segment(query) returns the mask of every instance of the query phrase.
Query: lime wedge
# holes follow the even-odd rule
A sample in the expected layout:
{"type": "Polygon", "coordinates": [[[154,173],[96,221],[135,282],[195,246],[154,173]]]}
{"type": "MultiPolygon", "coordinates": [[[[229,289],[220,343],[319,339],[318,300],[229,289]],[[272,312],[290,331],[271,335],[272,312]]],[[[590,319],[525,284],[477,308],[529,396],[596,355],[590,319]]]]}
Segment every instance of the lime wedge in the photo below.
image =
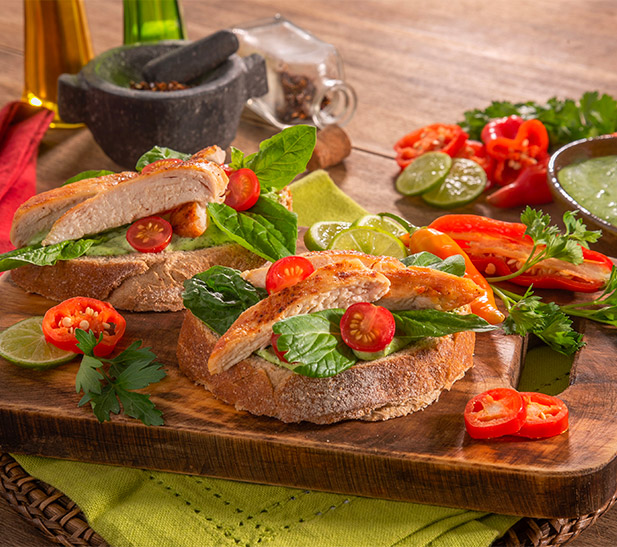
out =
{"type": "Polygon", "coordinates": [[[20,321],[0,333],[0,354],[4,359],[22,367],[36,369],[47,369],[72,360],[78,354],[60,349],[46,342],[42,329],[42,317],[37,316],[20,321]]]}
{"type": "Polygon", "coordinates": [[[348,250],[354,250],[378,256],[384,255],[399,258],[404,258],[408,254],[405,246],[399,238],[389,233],[375,228],[365,227],[353,227],[342,232],[334,237],[330,244],[329,249],[348,250]]]}
{"type": "Polygon", "coordinates": [[[451,208],[464,205],[474,200],[483,192],[487,182],[487,177],[483,168],[478,164],[470,159],[460,158],[454,158],[452,162],[452,166],[447,176],[440,185],[422,195],[422,198],[429,204],[437,207],[446,208],[451,208]]]}
{"type": "Polygon", "coordinates": [[[451,167],[452,163],[452,159],[448,154],[441,152],[429,152],[419,156],[401,172],[396,181],[396,188],[401,194],[414,196],[421,194],[443,182],[451,167]]]}
{"type": "Polygon", "coordinates": [[[385,216],[377,215],[365,215],[355,221],[352,225],[352,227],[366,227],[375,228],[389,233],[398,237],[408,232],[400,223],[393,219],[385,216]]]}
{"type": "Polygon", "coordinates": [[[309,251],[319,251],[326,250],[334,236],[347,229],[352,225],[348,222],[330,221],[322,221],[314,224],[308,229],[304,236],[304,243],[309,251]]]}

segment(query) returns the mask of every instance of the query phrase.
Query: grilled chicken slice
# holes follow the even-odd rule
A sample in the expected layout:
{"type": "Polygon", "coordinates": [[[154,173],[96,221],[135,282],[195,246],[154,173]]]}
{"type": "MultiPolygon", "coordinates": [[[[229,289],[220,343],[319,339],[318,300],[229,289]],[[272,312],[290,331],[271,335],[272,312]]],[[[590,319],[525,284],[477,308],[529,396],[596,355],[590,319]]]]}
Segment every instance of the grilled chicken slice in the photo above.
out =
{"type": "Polygon", "coordinates": [[[204,204],[210,202],[223,203],[228,178],[217,163],[191,159],[176,166],[139,175],[94,196],[75,206],[62,215],[53,225],[50,231],[42,243],[48,245],[71,239],[77,239],[84,236],[127,224],[144,217],[172,209],[187,202],[198,202],[204,204]]]}
{"type": "Polygon", "coordinates": [[[17,210],[14,216],[10,236],[11,241],[15,247],[21,247],[30,243],[37,234],[44,234],[48,232],[56,220],[74,206],[100,193],[134,178],[138,176],[138,172],[121,172],[94,178],[86,179],[79,181],[35,195],[22,204],[17,210]]]}
{"type": "MultiPolygon", "coordinates": [[[[384,297],[375,303],[391,310],[436,308],[442,311],[449,311],[470,303],[481,295],[481,289],[470,279],[462,278],[429,268],[421,267],[406,267],[396,258],[384,256],[379,257],[354,251],[326,250],[301,254],[317,268],[342,261],[353,259],[361,261],[365,266],[386,276],[391,284],[390,289],[384,297]]],[[[255,286],[265,288],[265,279],[270,263],[260,268],[243,272],[242,277],[255,286]]]]}
{"type": "Polygon", "coordinates": [[[385,276],[366,267],[357,258],[329,264],[317,269],[306,279],[269,296],[243,312],[218,341],[209,358],[208,367],[211,374],[220,373],[249,356],[255,351],[270,345],[273,324],[288,317],[334,308],[346,308],[354,303],[363,301],[372,302],[378,300],[388,291],[390,284],[385,276]]]}

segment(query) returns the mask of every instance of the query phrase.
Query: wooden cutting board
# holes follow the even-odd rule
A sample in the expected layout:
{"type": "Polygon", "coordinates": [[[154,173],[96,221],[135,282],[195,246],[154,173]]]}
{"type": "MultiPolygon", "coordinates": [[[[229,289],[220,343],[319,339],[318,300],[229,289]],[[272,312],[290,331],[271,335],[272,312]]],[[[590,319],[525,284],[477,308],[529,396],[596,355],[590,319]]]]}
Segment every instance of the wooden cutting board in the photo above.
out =
{"type": "MultiPolygon", "coordinates": [[[[524,347],[521,338],[496,332],[477,335],[475,367],[434,405],[410,416],[374,423],[352,421],[326,426],[306,424],[286,425],[276,420],[248,415],[220,402],[178,372],[174,349],[184,313],[124,313],[128,325],[123,345],[139,340],[152,347],[169,375],[148,391],[164,415],[165,426],[148,427],[135,420],[118,417],[101,425],[88,407],[79,408],[74,382],[78,361],[44,372],[25,370],[0,359],[0,450],[9,452],[203,475],[432,504],[535,517],[576,517],[599,509],[617,490],[616,464],[617,442],[617,338],[615,331],[589,323],[581,325],[588,345],[577,355],[571,375],[573,383],[562,395],[572,413],[569,433],[543,441],[515,440],[473,441],[465,432],[462,414],[468,398],[491,387],[517,384],[524,347]]],[[[5,275],[0,278],[1,329],[29,316],[42,315],[53,303],[41,297],[23,293],[5,275]]]]}

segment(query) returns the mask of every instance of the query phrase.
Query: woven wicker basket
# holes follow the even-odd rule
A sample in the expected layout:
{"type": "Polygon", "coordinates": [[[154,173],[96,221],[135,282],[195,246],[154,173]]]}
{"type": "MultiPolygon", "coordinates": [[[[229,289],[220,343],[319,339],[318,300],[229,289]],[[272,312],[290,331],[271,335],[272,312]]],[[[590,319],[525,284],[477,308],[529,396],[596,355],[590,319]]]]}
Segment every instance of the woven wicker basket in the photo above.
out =
{"type": "MultiPolygon", "coordinates": [[[[95,532],[89,526],[82,512],[76,504],[53,487],[30,476],[10,455],[5,453],[0,456],[0,493],[21,516],[37,528],[49,539],[66,547],[85,546],[106,547],[107,543],[95,532]]],[[[494,547],[541,547],[565,545],[592,524],[614,504],[617,499],[617,494],[596,512],[574,519],[545,519],[523,518],[500,539],[494,543],[494,547]]]]}

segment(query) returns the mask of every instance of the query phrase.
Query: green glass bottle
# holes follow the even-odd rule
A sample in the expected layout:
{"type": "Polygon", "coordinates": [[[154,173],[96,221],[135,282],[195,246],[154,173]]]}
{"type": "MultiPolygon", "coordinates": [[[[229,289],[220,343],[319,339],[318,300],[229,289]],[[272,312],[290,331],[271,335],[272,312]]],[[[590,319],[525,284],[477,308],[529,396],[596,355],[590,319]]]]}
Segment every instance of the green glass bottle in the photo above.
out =
{"type": "Polygon", "coordinates": [[[179,0],[123,0],[124,14],[124,45],[142,42],[155,42],[160,40],[179,39],[186,39],[186,32],[179,0]]]}

